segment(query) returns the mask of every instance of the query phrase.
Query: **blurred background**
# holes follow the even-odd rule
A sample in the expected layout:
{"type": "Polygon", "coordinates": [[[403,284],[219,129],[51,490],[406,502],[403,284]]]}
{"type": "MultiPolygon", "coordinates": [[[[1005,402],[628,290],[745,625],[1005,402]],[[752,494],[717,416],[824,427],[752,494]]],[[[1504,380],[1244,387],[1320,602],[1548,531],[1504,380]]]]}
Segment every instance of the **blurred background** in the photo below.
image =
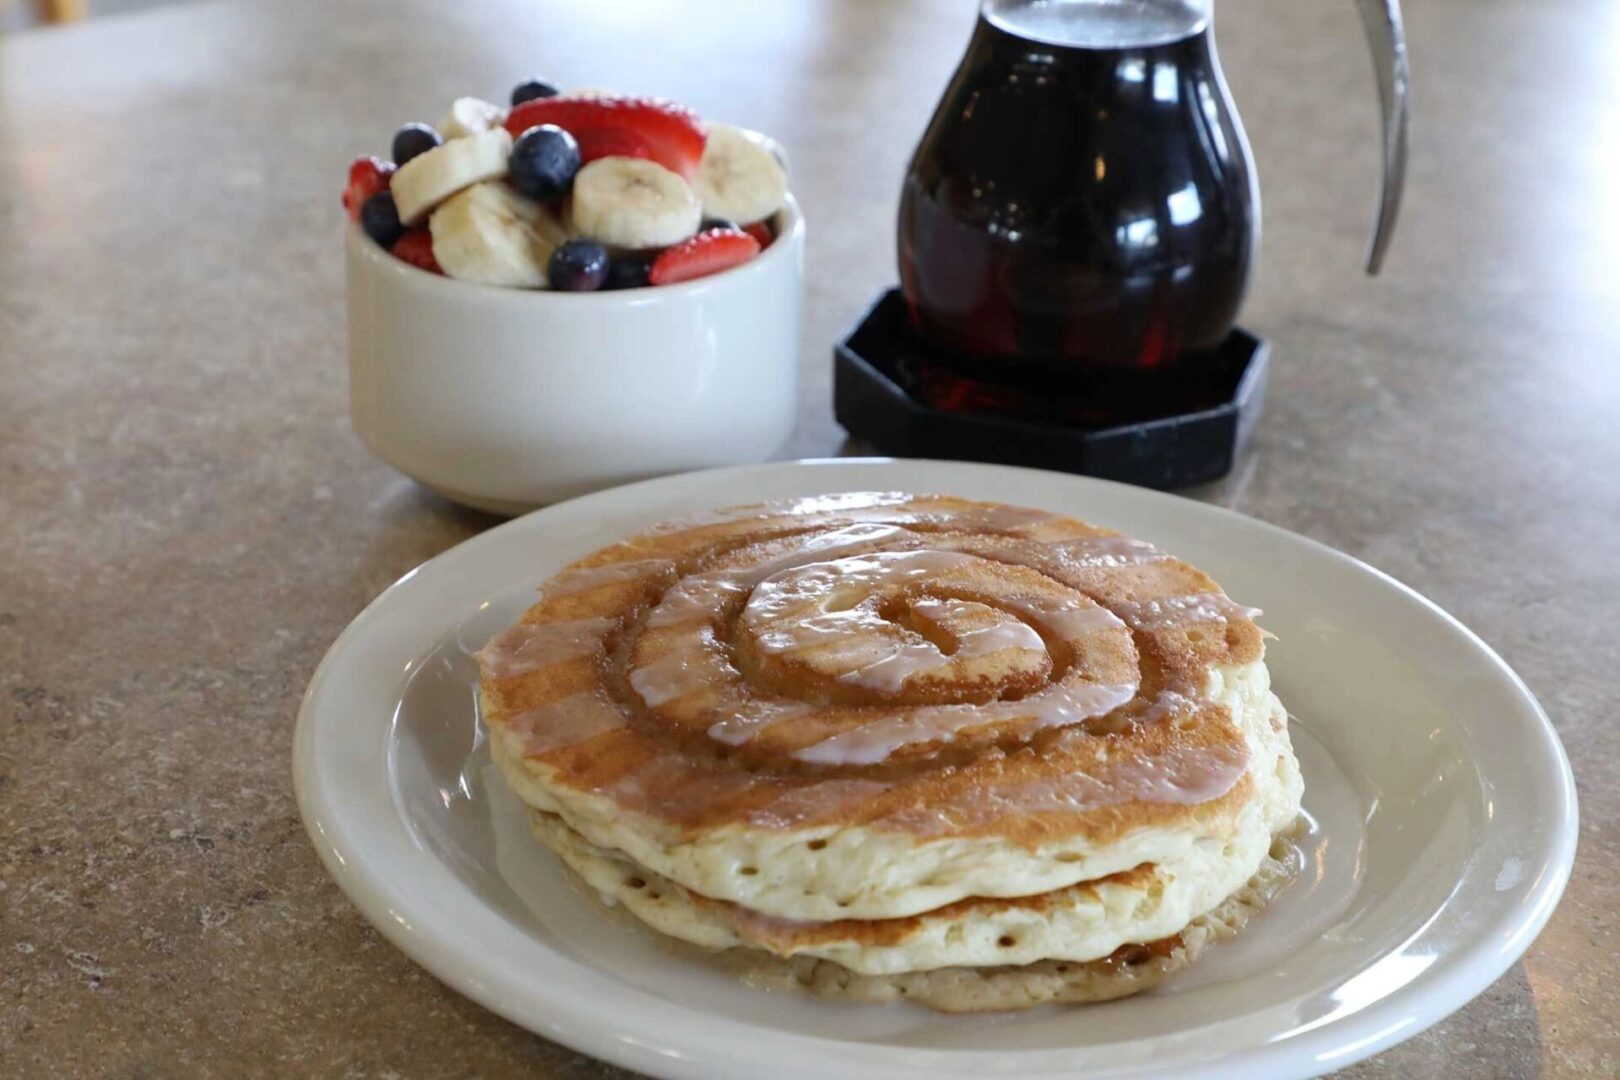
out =
{"type": "Polygon", "coordinates": [[[41,26],[73,22],[88,18],[124,12],[142,10],[162,4],[185,2],[185,0],[0,0],[0,31],[15,31],[41,26]]]}

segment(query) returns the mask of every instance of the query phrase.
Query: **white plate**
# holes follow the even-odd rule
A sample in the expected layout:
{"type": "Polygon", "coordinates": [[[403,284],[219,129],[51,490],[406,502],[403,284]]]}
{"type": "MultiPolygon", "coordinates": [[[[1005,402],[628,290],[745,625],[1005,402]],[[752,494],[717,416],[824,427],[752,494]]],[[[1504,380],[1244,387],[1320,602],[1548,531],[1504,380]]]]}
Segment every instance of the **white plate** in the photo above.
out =
{"type": "Polygon", "coordinates": [[[1024,469],[942,462],[846,460],[754,466],[652,480],[564,503],[495,528],[422,565],[375,600],[338,639],[314,676],[300,712],[294,751],[299,806],[316,847],[346,894],[390,940],[456,990],[543,1036],[645,1073],[668,1077],[1047,1077],[1079,1075],[1308,1076],[1340,1067],[1417,1033],[1480,993],[1523,952],[1551,914],[1571,869],[1577,826],[1572,773],[1551,725],[1525,686],[1485,644],[1436,606],[1376,570],[1314,542],[1206,504],[1115,484],[1024,469]],[[792,495],[871,489],[950,493],[1064,511],[1157,543],[1209,571],[1239,601],[1265,608],[1274,686],[1291,711],[1315,831],[1306,843],[1307,871],[1240,935],[1152,993],[1107,1005],[961,1018],[906,1005],[863,1007],[750,988],[661,946],[577,893],[551,856],[528,838],[519,806],[492,774],[476,720],[470,652],[529,605],[536,584],[566,563],[635,529],[701,509],[792,495]]]}

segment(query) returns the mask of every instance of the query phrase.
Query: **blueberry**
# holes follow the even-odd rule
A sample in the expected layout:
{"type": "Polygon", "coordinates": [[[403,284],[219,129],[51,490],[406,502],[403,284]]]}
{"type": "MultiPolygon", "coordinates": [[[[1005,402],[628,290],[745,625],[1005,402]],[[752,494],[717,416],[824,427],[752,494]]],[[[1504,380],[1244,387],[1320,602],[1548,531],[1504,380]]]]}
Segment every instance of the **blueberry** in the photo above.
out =
{"type": "Polygon", "coordinates": [[[612,290],[644,287],[648,285],[651,266],[651,259],[631,257],[614,260],[609,268],[604,288],[612,290]]]}
{"type": "Polygon", "coordinates": [[[442,144],[442,138],[436,130],[424,123],[409,123],[400,128],[395,134],[392,145],[392,156],[396,165],[403,165],[413,158],[442,144]]]}
{"type": "Polygon", "coordinates": [[[550,201],[568,194],[581,164],[580,148],[571,134],[555,125],[543,124],[528,129],[516,141],[510,156],[509,177],[511,183],[520,193],[541,201],[550,201]]]}
{"type": "Polygon", "coordinates": [[[511,92],[511,106],[516,106],[531,100],[557,96],[559,92],[558,88],[552,84],[538,79],[530,79],[516,85],[511,92]]]}
{"type": "Polygon", "coordinates": [[[390,250],[406,230],[401,222],[393,194],[385,191],[370,196],[361,206],[360,222],[365,233],[382,247],[390,250]]]}
{"type": "Polygon", "coordinates": [[[609,276],[610,262],[606,249],[602,245],[590,240],[576,239],[565,242],[553,252],[548,265],[548,280],[553,289],[565,291],[592,291],[601,287],[609,276]]]}
{"type": "Polygon", "coordinates": [[[714,218],[706,218],[701,222],[700,231],[706,231],[720,229],[738,231],[740,228],[735,222],[728,219],[714,218]]]}

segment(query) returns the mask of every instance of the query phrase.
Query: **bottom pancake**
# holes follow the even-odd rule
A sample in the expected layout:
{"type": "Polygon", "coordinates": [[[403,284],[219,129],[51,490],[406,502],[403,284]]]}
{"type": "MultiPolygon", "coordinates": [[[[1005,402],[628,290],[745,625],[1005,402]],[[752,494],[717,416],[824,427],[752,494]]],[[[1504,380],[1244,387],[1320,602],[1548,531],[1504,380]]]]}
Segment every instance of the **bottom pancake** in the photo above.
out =
{"type": "MultiPolygon", "coordinates": [[[[1193,962],[1211,943],[1232,936],[1298,872],[1298,857],[1285,835],[1265,836],[1251,865],[1258,867],[1246,882],[1165,930],[1166,936],[1120,945],[1093,959],[1047,959],[983,966],[946,965],[920,970],[858,971],[825,957],[791,954],[821,934],[883,942],[887,936],[905,936],[931,916],[957,925],[983,923],[1003,930],[1007,915],[1047,917],[1054,911],[1070,917],[1077,906],[1128,919],[1163,898],[1167,884],[1157,867],[1143,867],[1048,894],[1014,900],[969,900],[923,917],[869,922],[818,924],[775,920],[695,894],[581,838],[552,814],[530,810],[531,830],[603,904],[622,909],[678,947],[689,943],[721,957],[723,964],[753,982],[802,987],[819,995],[863,1002],[910,1000],[951,1012],[1009,1010],[1045,1004],[1098,1002],[1139,993],[1193,962]]],[[[1014,930],[1001,941],[1017,953],[1014,930]]],[[[847,954],[863,962],[870,957],[858,950],[847,954]]],[[[1150,917],[1143,925],[1163,925],[1150,917]]]]}
{"type": "Polygon", "coordinates": [[[1295,877],[1299,868],[1291,843],[1279,836],[1255,876],[1219,906],[1197,918],[1175,936],[1148,944],[1124,946],[1105,959],[1082,962],[1044,960],[1021,966],[947,968],[882,976],[861,975],[830,961],[800,956],[785,960],[759,950],[740,948],[722,954],[728,966],[753,981],[782,985],[796,985],[824,997],[867,1003],[916,1002],[944,1012],[961,1013],[1017,1010],[1049,1004],[1088,1004],[1118,999],[1146,991],[1192,963],[1213,944],[1233,937],[1295,877]]]}
{"type": "Polygon", "coordinates": [[[796,920],[704,895],[653,872],[623,852],[593,844],[556,815],[531,808],[531,831],[610,904],[619,904],[658,932],[710,949],[751,946],[785,958],[814,957],[863,975],[887,975],[946,968],[1024,965],[1045,960],[1087,962],[1108,957],[1123,945],[1168,938],[1239,890],[1259,869],[1275,836],[1297,818],[1299,779],[1291,754],[1257,756],[1253,769],[1256,798],[1233,820],[1188,838],[1179,854],[1057,889],[1004,897],[971,897],[912,915],[881,919],[796,920]]]}

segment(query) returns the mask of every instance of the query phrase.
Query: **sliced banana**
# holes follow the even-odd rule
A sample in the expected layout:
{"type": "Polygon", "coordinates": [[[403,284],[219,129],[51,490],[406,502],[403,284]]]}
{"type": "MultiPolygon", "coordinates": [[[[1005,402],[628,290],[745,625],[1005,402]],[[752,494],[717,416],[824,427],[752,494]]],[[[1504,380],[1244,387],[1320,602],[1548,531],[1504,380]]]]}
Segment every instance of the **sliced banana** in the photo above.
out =
{"type": "Polygon", "coordinates": [[[545,288],[547,264],[553,251],[569,237],[565,228],[547,208],[522,196],[501,180],[476,183],[448,199],[433,212],[429,221],[434,257],[447,275],[459,280],[504,286],[545,288]]]}
{"type": "Polygon", "coordinates": [[[711,122],[703,154],[693,184],[705,216],[732,220],[740,225],[767,219],[783,205],[788,191],[788,179],[783,165],[772,152],[763,136],[729,125],[711,122]]]}
{"type": "Polygon", "coordinates": [[[672,245],[696,233],[702,218],[702,208],[691,187],[677,174],[649,160],[609,156],[592,161],[579,170],[574,181],[570,212],[572,224],[579,232],[606,245],[627,248],[650,248],[672,245]]]}
{"type": "Polygon", "coordinates": [[[508,111],[501,106],[473,97],[463,97],[455,100],[437,129],[447,141],[492,130],[503,125],[508,111]]]}
{"type": "Polygon", "coordinates": [[[439,204],[456,193],[474,184],[505,177],[513,139],[502,127],[491,130],[453,139],[408,161],[395,172],[390,186],[402,222],[408,226],[418,224],[439,204]]]}

